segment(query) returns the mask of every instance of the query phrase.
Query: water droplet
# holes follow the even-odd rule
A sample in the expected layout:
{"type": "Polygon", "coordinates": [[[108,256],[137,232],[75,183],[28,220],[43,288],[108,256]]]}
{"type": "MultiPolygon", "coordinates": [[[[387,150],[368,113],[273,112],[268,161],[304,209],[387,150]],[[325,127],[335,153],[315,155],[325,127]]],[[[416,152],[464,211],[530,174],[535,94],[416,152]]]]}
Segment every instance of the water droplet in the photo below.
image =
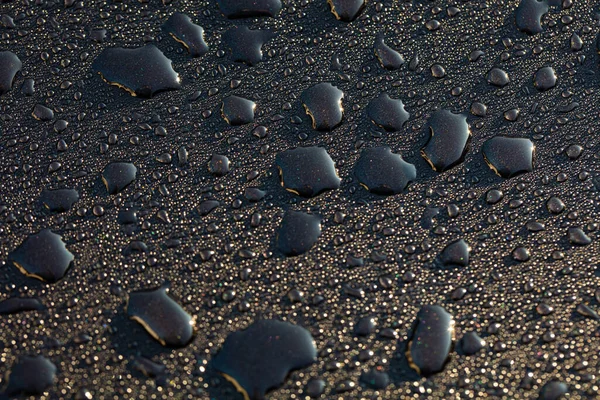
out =
{"type": "Polygon", "coordinates": [[[307,114],[311,117],[313,129],[318,130],[331,130],[341,123],[343,114],[342,99],[344,95],[342,91],[330,83],[319,83],[304,91],[301,97],[307,114]]]}
{"type": "Polygon", "coordinates": [[[315,362],[317,357],[317,353],[312,336],[306,329],[288,322],[259,319],[246,329],[229,334],[221,349],[213,359],[213,366],[224,375],[226,379],[233,383],[237,390],[243,394],[245,399],[263,399],[266,392],[282,385],[290,371],[305,367],[315,362]]]}
{"type": "Polygon", "coordinates": [[[43,310],[45,308],[38,298],[31,298],[13,297],[2,301],[0,301],[0,315],[11,314],[29,311],[39,310],[43,310]]]}
{"type": "Polygon", "coordinates": [[[281,0],[217,0],[221,12],[229,19],[241,18],[260,17],[264,16],[271,17],[275,17],[280,11],[282,7],[281,0]]]}
{"type": "Polygon", "coordinates": [[[63,278],[66,272],[73,264],[74,260],[74,256],[66,247],[60,235],[54,233],[48,229],[44,229],[38,233],[31,235],[25,239],[21,245],[9,254],[10,261],[26,276],[35,278],[46,282],[53,283],[63,278]]]}
{"type": "Polygon", "coordinates": [[[281,185],[288,191],[303,197],[314,197],[325,191],[339,188],[341,180],[338,176],[335,168],[335,164],[325,149],[318,147],[301,147],[294,149],[285,151],[278,154],[276,158],[276,164],[279,170],[281,181],[281,185]]]}
{"type": "Polygon", "coordinates": [[[79,195],[76,189],[60,189],[52,190],[44,189],[40,196],[40,202],[49,210],[53,212],[64,212],[70,210],[72,206],[75,202],[79,200],[79,195]]]}
{"type": "Polygon", "coordinates": [[[22,68],[22,63],[18,57],[13,53],[9,51],[2,51],[0,54],[0,95],[4,94],[10,91],[12,87],[13,82],[16,75],[22,68]]]}
{"type": "Polygon", "coordinates": [[[541,91],[545,91],[553,88],[556,84],[557,78],[554,69],[551,67],[547,66],[541,68],[536,71],[533,81],[536,88],[541,91]]]}
{"type": "Polygon", "coordinates": [[[198,57],[204,54],[208,51],[208,46],[204,40],[204,31],[202,27],[193,23],[190,18],[190,17],[182,13],[176,12],[166,21],[162,28],[174,38],[178,42],[182,44],[188,51],[192,57],[198,57]]]}
{"type": "Polygon", "coordinates": [[[389,147],[376,147],[363,150],[360,157],[355,166],[355,174],[360,183],[368,190],[373,193],[383,195],[391,195],[401,193],[408,185],[408,184],[416,179],[416,170],[415,165],[405,162],[399,154],[392,153],[389,147]]]}
{"type": "Polygon", "coordinates": [[[452,317],[443,307],[435,305],[426,305],[418,312],[406,355],[412,368],[424,376],[428,376],[438,372],[442,371],[450,352],[454,338],[454,321],[452,317]]]}
{"type": "Polygon", "coordinates": [[[193,332],[194,320],[183,308],[168,295],[165,286],[154,290],[131,292],[129,296],[126,308],[128,316],[140,324],[150,335],[164,346],[179,347],[184,346],[190,342],[193,336],[193,332]]]}
{"type": "Polygon", "coordinates": [[[443,172],[457,165],[462,162],[468,150],[468,144],[470,137],[470,131],[469,126],[466,121],[466,116],[461,114],[455,114],[447,110],[439,110],[434,113],[428,121],[428,125],[431,136],[425,147],[421,151],[422,156],[428,161],[434,171],[443,172]]]}
{"type": "Polygon", "coordinates": [[[565,383],[553,380],[547,383],[541,388],[540,393],[539,400],[558,400],[563,398],[569,392],[568,387],[565,383]]]}
{"type": "Polygon", "coordinates": [[[404,109],[404,105],[402,101],[398,99],[392,99],[387,93],[383,93],[370,102],[367,108],[367,113],[373,122],[388,131],[396,131],[400,130],[409,118],[409,113],[404,109]]]}
{"type": "Polygon", "coordinates": [[[56,379],[57,368],[50,360],[43,356],[40,355],[36,356],[22,356],[12,367],[8,379],[8,385],[5,392],[10,396],[23,394],[28,395],[42,395],[46,389],[54,384],[56,379]]]}
{"type": "Polygon", "coordinates": [[[223,99],[223,101],[221,110],[223,119],[230,125],[235,126],[247,124],[253,122],[256,105],[253,101],[236,96],[230,96],[223,99]]]}
{"type": "Polygon", "coordinates": [[[390,381],[389,375],[386,372],[375,369],[372,369],[363,373],[361,376],[361,381],[370,387],[376,390],[380,390],[384,389],[389,385],[390,381]]]}
{"type": "Polygon", "coordinates": [[[357,17],[363,9],[365,5],[365,0],[327,0],[332,12],[336,18],[336,19],[341,20],[346,22],[350,22],[357,18],[357,17]]]}
{"type": "Polygon", "coordinates": [[[375,54],[379,61],[382,67],[389,70],[394,70],[399,69],[403,65],[405,61],[401,54],[397,51],[391,48],[385,43],[383,35],[379,35],[376,39],[374,48],[375,54]]]}
{"type": "Polygon", "coordinates": [[[581,246],[589,245],[592,241],[590,237],[580,228],[574,227],[568,229],[568,235],[569,241],[573,244],[581,246]]]}
{"type": "Polygon", "coordinates": [[[209,171],[216,176],[223,176],[229,173],[229,159],[223,155],[218,155],[216,154],[212,156],[208,166],[209,171]]]}
{"type": "Polygon", "coordinates": [[[137,173],[137,169],[134,165],[130,163],[117,162],[108,164],[104,169],[102,175],[102,179],[106,187],[109,194],[116,194],[122,191],[136,179],[137,173]]]}
{"type": "Polygon", "coordinates": [[[489,71],[488,76],[488,82],[493,85],[499,87],[503,87],[507,85],[510,81],[510,79],[506,71],[503,70],[499,68],[493,68],[489,71]]]}
{"type": "Polygon", "coordinates": [[[43,121],[49,121],[53,119],[54,118],[54,114],[53,110],[45,106],[40,104],[36,104],[33,109],[32,111],[32,115],[36,120],[43,121]]]}
{"type": "Polygon", "coordinates": [[[485,346],[486,342],[474,331],[469,332],[465,333],[458,343],[457,346],[457,353],[469,356],[475,354],[481,350],[485,346]]]}
{"type": "Polygon", "coordinates": [[[240,27],[234,27],[225,32],[222,36],[224,41],[231,50],[232,60],[238,62],[242,62],[248,65],[253,66],[263,59],[262,46],[274,36],[272,32],[264,30],[251,30],[245,26],[240,27]]]}
{"type": "Polygon", "coordinates": [[[521,0],[515,11],[515,22],[518,29],[526,33],[531,35],[539,33],[543,31],[541,24],[541,19],[543,15],[547,13],[549,8],[547,1],[527,0],[521,0]]]}
{"type": "Polygon", "coordinates": [[[287,211],[283,218],[277,234],[277,249],[286,256],[296,256],[305,253],[310,250],[317,241],[321,233],[321,218],[317,215],[296,211],[287,211]]]}
{"type": "Polygon", "coordinates": [[[439,256],[440,260],[444,266],[460,266],[464,267],[468,265],[469,260],[470,248],[468,244],[463,239],[459,239],[447,245],[442,251],[439,256]]]}
{"type": "Polygon", "coordinates": [[[134,96],[149,98],[161,91],[180,89],[180,80],[178,74],[172,68],[171,61],[155,46],[151,44],[142,47],[133,49],[121,48],[105,48],[94,61],[92,67],[106,82],[124,89],[134,96]]]}
{"type": "Polygon", "coordinates": [[[482,147],[482,151],[487,164],[498,175],[505,178],[510,178],[520,174],[533,171],[533,160],[535,147],[529,139],[523,138],[516,138],[501,136],[497,136],[486,141],[482,147]]]}

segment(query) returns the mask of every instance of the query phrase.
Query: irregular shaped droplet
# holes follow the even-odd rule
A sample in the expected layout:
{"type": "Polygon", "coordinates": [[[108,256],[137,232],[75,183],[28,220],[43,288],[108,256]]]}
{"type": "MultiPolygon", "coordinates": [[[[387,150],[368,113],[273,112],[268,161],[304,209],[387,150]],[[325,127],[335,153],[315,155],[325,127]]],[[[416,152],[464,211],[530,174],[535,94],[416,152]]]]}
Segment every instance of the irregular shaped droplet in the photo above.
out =
{"type": "Polygon", "coordinates": [[[469,126],[466,121],[466,116],[461,114],[455,114],[447,110],[439,110],[434,113],[428,121],[428,125],[431,136],[425,147],[421,150],[421,154],[436,172],[443,172],[457,165],[463,161],[468,149],[468,144],[471,132],[469,126]]]}
{"type": "Polygon", "coordinates": [[[463,239],[459,239],[447,245],[442,251],[439,256],[440,260],[444,266],[467,266],[469,261],[470,247],[463,239]]]}
{"type": "Polygon", "coordinates": [[[534,75],[533,82],[534,80],[534,85],[537,89],[541,91],[545,91],[553,88],[556,84],[557,79],[555,71],[552,67],[546,66],[538,69],[534,75]]]}
{"type": "Polygon", "coordinates": [[[401,193],[408,185],[408,184],[416,179],[416,167],[402,159],[401,155],[392,153],[389,147],[376,147],[363,150],[355,166],[355,174],[361,185],[371,192],[376,194],[385,195],[391,195],[401,193]]]}
{"type": "Polygon", "coordinates": [[[271,17],[275,17],[280,11],[282,7],[281,0],[217,0],[220,10],[226,17],[231,19],[240,18],[260,17],[264,16],[271,17]]]}
{"type": "Polygon", "coordinates": [[[535,147],[529,139],[523,138],[516,138],[501,136],[497,136],[486,141],[481,148],[486,162],[493,171],[500,176],[506,178],[510,178],[520,174],[533,171],[533,160],[535,147]]]}
{"type": "Polygon", "coordinates": [[[338,20],[341,20],[346,22],[350,22],[356,19],[365,6],[365,0],[327,0],[330,7],[331,11],[338,20]]]}
{"type": "Polygon", "coordinates": [[[303,197],[314,197],[325,191],[339,188],[341,180],[338,176],[335,168],[335,164],[325,149],[320,147],[301,147],[295,149],[289,150],[279,153],[276,157],[276,164],[279,170],[281,181],[281,185],[288,191],[303,197]]]}
{"type": "Polygon", "coordinates": [[[194,319],[176,302],[172,298],[168,296],[166,288],[162,287],[154,290],[131,292],[129,296],[126,308],[128,316],[143,326],[148,333],[155,339],[164,346],[179,347],[184,346],[190,342],[193,336],[194,319]]]}
{"type": "Polygon", "coordinates": [[[426,305],[418,312],[406,354],[411,367],[424,376],[428,376],[441,371],[448,359],[454,338],[454,321],[452,317],[443,307],[435,305],[426,305]]]}
{"type": "Polygon", "coordinates": [[[5,393],[10,396],[23,395],[42,395],[44,391],[55,383],[57,370],[56,366],[48,359],[43,356],[39,355],[37,356],[23,356],[13,365],[8,376],[8,384],[5,393]]]}
{"type": "Polygon", "coordinates": [[[20,59],[13,53],[9,51],[2,51],[0,54],[0,95],[4,94],[11,90],[15,75],[22,69],[22,63],[20,59]]]}
{"type": "Polygon", "coordinates": [[[507,72],[499,68],[494,67],[490,70],[488,74],[488,82],[493,85],[499,87],[503,87],[507,85],[510,81],[510,79],[507,72]]]}
{"type": "Polygon", "coordinates": [[[108,164],[104,169],[102,173],[102,179],[106,187],[109,194],[117,194],[123,190],[136,179],[137,173],[137,169],[134,164],[129,163],[117,162],[108,164]]]}
{"type": "Polygon", "coordinates": [[[45,229],[36,234],[33,234],[26,238],[21,245],[9,254],[9,260],[26,276],[35,278],[46,282],[53,283],[63,278],[66,272],[73,264],[74,260],[74,256],[66,247],[60,235],[54,233],[49,229],[45,229]]]}
{"type": "Polygon", "coordinates": [[[223,101],[221,111],[223,119],[230,125],[235,126],[247,124],[253,122],[256,105],[253,101],[236,96],[227,96],[223,101]]]}
{"type": "Polygon", "coordinates": [[[208,46],[204,40],[204,31],[202,27],[193,23],[190,18],[190,17],[182,13],[176,12],[163,24],[162,29],[171,35],[175,40],[183,45],[188,51],[192,57],[198,57],[204,54],[208,51],[208,46]]]}
{"type": "Polygon", "coordinates": [[[376,124],[388,131],[396,131],[400,130],[409,118],[409,113],[404,109],[404,105],[402,101],[398,99],[392,99],[387,93],[383,93],[370,102],[367,108],[367,112],[371,120],[376,124]]]}
{"type": "Polygon", "coordinates": [[[54,118],[54,114],[53,110],[41,104],[36,104],[33,109],[32,111],[32,115],[36,120],[43,121],[49,121],[53,119],[54,118]]]}
{"type": "Polygon", "coordinates": [[[383,35],[379,35],[376,39],[375,43],[374,50],[376,56],[383,68],[390,70],[394,70],[399,69],[403,65],[405,61],[401,54],[397,51],[389,47],[385,42],[383,35]]]}
{"type": "Polygon", "coordinates": [[[242,62],[248,65],[252,66],[261,61],[263,57],[262,46],[274,36],[272,32],[265,30],[251,30],[245,26],[234,27],[225,32],[222,36],[223,40],[231,50],[232,61],[242,62]]]}
{"type": "Polygon", "coordinates": [[[213,359],[214,368],[222,373],[226,379],[233,383],[237,390],[243,394],[245,399],[259,400],[265,398],[266,392],[282,385],[290,372],[307,366],[315,362],[317,358],[317,351],[311,334],[304,328],[290,323],[276,320],[267,320],[259,319],[246,329],[229,334],[221,349],[213,359]]]}
{"type": "Polygon", "coordinates": [[[540,391],[539,400],[556,400],[563,399],[569,392],[568,386],[564,383],[556,380],[552,380],[543,386],[540,391]]]}
{"type": "Polygon", "coordinates": [[[588,245],[592,243],[592,239],[580,228],[576,227],[572,227],[568,229],[568,237],[571,244],[582,246],[588,245]]]}
{"type": "Polygon", "coordinates": [[[42,310],[44,309],[44,305],[36,298],[13,297],[2,301],[0,301],[0,315],[12,314],[29,311],[42,310]]]}
{"type": "Polygon", "coordinates": [[[518,29],[526,33],[531,35],[539,33],[543,31],[541,24],[541,19],[543,15],[547,13],[549,9],[547,1],[527,0],[521,0],[515,12],[515,22],[518,29]]]}
{"type": "Polygon", "coordinates": [[[64,212],[70,210],[72,206],[75,202],[79,200],[79,193],[74,189],[60,189],[50,190],[44,189],[40,196],[40,202],[49,210],[53,212],[64,212]]]}
{"type": "Polygon", "coordinates": [[[304,253],[310,250],[317,241],[321,234],[321,218],[317,215],[296,211],[287,211],[284,216],[277,233],[277,249],[286,256],[296,256],[304,253]]]}
{"type": "Polygon", "coordinates": [[[159,92],[163,91],[179,89],[181,85],[177,72],[173,70],[171,62],[156,46],[151,44],[138,48],[131,49],[123,48],[105,48],[94,61],[92,67],[107,83],[122,88],[134,96],[149,98],[159,92]]]}
{"type": "Polygon", "coordinates": [[[475,354],[481,350],[485,346],[485,342],[476,332],[472,331],[464,334],[457,344],[457,352],[469,356],[475,354]]]}
{"type": "Polygon", "coordinates": [[[208,164],[208,168],[211,173],[216,176],[223,176],[229,173],[229,167],[230,163],[228,158],[223,155],[214,154],[208,164]]]}
{"type": "Polygon", "coordinates": [[[367,372],[364,372],[361,376],[360,380],[367,385],[372,388],[376,390],[380,390],[384,389],[389,385],[390,381],[389,375],[385,372],[377,369],[372,369],[367,372]]]}
{"type": "Polygon", "coordinates": [[[331,130],[341,123],[343,115],[342,99],[344,95],[342,91],[330,83],[320,83],[305,90],[301,96],[302,102],[307,114],[311,117],[313,129],[318,130],[331,130]]]}

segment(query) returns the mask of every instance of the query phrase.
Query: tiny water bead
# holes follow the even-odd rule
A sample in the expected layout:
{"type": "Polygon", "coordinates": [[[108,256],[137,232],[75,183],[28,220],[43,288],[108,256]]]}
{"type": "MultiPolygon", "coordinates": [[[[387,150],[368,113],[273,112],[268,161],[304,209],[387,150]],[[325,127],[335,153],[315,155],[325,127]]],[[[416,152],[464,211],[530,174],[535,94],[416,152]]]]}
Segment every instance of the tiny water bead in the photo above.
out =
{"type": "Polygon", "coordinates": [[[105,48],[94,61],[92,67],[106,82],[125,90],[133,96],[149,98],[162,91],[179,89],[181,85],[177,72],[173,70],[171,62],[156,46],[150,44],[137,48],[105,48]]]}
{"type": "Polygon", "coordinates": [[[288,257],[297,256],[306,253],[314,246],[321,234],[321,217],[317,215],[296,211],[287,211],[284,215],[277,233],[276,241],[277,249],[283,254],[288,257]]]}
{"type": "Polygon", "coordinates": [[[387,93],[383,93],[370,102],[367,108],[367,113],[373,122],[388,131],[396,131],[400,130],[409,118],[409,113],[404,109],[404,105],[402,101],[398,99],[392,99],[387,93]]]}
{"type": "Polygon", "coordinates": [[[517,175],[533,171],[533,160],[535,147],[529,139],[497,136],[486,141],[482,146],[482,150],[485,160],[488,165],[495,173],[504,178],[510,178],[517,175]]]}
{"type": "Polygon", "coordinates": [[[56,379],[57,369],[53,362],[43,356],[39,355],[37,356],[23,356],[11,367],[8,376],[8,383],[5,392],[8,396],[29,395],[42,395],[46,389],[54,385],[56,379]]]}
{"type": "Polygon", "coordinates": [[[122,191],[134,181],[135,181],[137,174],[137,169],[132,163],[116,162],[107,165],[102,172],[102,179],[109,194],[113,195],[122,191]]]}
{"type": "Polygon", "coordinates": [[[129,294],[126,308],[128,316],[143,326],[146,331],[163,346],[180,347],[187,345],[191,340],[193,336],[194,320],[182,307],[169,296],[165,287],[162,287],[157,289],[133,292],[129,294]]]}
{"type": "Polygon", "coordinates": [[[241,62],[252,66],[263,60],[262,46],[275,36],[272,32],[264,30],[251,30],[245,26],[231,28],[223,34],[223,40],[231,50],[232,61],[241,62]]]}
{"type": "Polygon", "coordinates": [[[280,11],[282,7],[281,0],[216,0],[222,13],[228,18],[233,19],[240,18],[263,17],[275,17],[280,11]]]}
{"type": "Polygon", "coordinates": [[[223,99],[221,110],[222,116],[223,118],[229,125],[236,126],[247,124],[253,122],[256,105],[253,101],[237,96],[229,96],[223,99]]]}
{"type": "Polygon", "coordinates": [[[0,54],[0,96],[8,92],[12,89],[13,82],[16,75],[22,68],[22,64],[21,60],[17,56],[17,55],[9,51],[2,51],[0,54]]]}
{"type": "Polygon", "coordinates": [[[428,129],[430,133],[430,138],[425,147],[421,150],[421,154],[430,165],[434,171],[443,172],[457,165],[463,161],[468,149],[471,132],[466,120],[466,116],[461,114],[455,114],[448,110],[438,110],[428,119],[428,129]]]}
{"type": "Polygon", "coordinates": [[[68,269],[72,267],[74,262],[74,256],[67,248],[60,235],[53,232],[49,229],[44,229],[38,233],[30,235],[22,242],[20,246],[10,253],[8,258],[24,275],[50,283],[55,283],[64,277],[68,269]]]}
{"type": "Polygon", "coordinates": [[[378,35],[375,41],[374,50],[376,56],[380,63],[383,68],[390,70],[396,70],[400,68],[405,62],[405,61],[401,54],[397,51],[389,47],[385,42],[383,35],[378,35]]]}
{"type": "Polygon", "coordinates": [[[454,340],[454,321],[452,317],[443,307],[435,305],[425,305],[418,312],[406,354],[410,365],[413,368],[420,374],[424,376],[428,376],[442,371],[448,359],[454,340]]]}
{"type": "Polygon", "coordinates": [[[240,391],[246,400],[259,400],[264,399],[267,392],[282,385],[290,372],[313,364],[317,359],[317,352],[313,338],[307,330],[300,326],[285,321],[259,319],[244,330],[233,332],[228,335],[222,347],[212,361],[215,368],[240,391]]]}
{"type": "Polygon", "coordinates": [[[339,189],[341,181],[335,168],[335,164],[325,149],[320,147],[300,147],[279,153],[276,157],[276,163],[281,179],[281,184],[287,191],[303,197],[314,197],[328,190],[339,189]]]}
{"type": "Polygon", "coordinates": [[[174,38],[178,42],[182,44],[188,51],[192,57],[198,57],[204,54],[208,51],[208,46],[204,40],[204,31],[202,27],[193,23],[188,15],[177,12],[171,15],[162,28],[174,38]]]}
{"type": "Polygon", "coordinates": [[[341,123],[343,115],[342,99],[344,95],[342,91],[330,83],[320,83],[305,90],[302,94],[301,99],[307,114],[311,117],[313,130],[331,130],[341,123]]]}
{"type": "Polygon", "coordinates": [[[402,159],[401,155],[392,153],[389,147],[376,147],[363,150],[355,166],[355,174],[360,184],[366,188],[370,192],[381,195],[392,195],[400,193],[404,191],[410,182],[416,180],[416,167],[402,159]]]}

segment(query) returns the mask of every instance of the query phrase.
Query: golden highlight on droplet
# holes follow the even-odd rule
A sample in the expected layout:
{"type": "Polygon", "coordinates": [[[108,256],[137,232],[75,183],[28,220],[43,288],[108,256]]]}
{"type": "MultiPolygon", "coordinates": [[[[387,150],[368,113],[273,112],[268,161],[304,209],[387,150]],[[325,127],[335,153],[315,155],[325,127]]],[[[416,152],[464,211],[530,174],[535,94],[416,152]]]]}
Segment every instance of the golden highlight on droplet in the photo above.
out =
{"type": "Polygon", "coordinates": [[[112,85],[127,91],[128,93],[134,97],[137,97],[137,94],[131,89],[123,85],[116,82],[112,82],[106,79],[101,72],[98,72],[98,73],[103,81],[105,81],[107,84],[112,85]]]}
{"type": "Polygon", "coordinates": [[[13,261],[13,264],[18,268],[21,273],[28,277],[34,278],[39,280],[43,282],[47,282],[41,276],[28,272],[24,267],[15,261],[13,261]]]}
{"type": "Polygon", "coordinates": [[[278,166],[279,173],[280,177],[281,186],[287,191],[292,193],[296,195],[300,195],[299,192],[290,188],[285,187],[285,185],[283,177],[283,172],[281,168],[281,167],[278,166]]]}
{"type": "Polygon", "coordinates": [[[237,391],[241,393],[243,395],[244,399],[245,400],[250,400],[250,398],[248,394],[234,378],[227,374],[223,373],[221,373],[226,380],[233,384],[237,391]]]}

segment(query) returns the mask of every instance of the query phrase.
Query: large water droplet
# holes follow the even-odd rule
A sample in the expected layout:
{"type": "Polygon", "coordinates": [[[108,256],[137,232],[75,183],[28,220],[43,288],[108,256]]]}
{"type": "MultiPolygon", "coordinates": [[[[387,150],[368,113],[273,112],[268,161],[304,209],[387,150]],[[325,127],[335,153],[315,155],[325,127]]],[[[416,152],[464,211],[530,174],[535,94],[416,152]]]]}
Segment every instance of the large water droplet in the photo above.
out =
{"type": "Polygon", "coordinates": [[[171,61],[155,46],[150,44],[142,47],[133,49],[119,48],[107,48],[93,61],[92,68],[108,83],[124,89],[134,96],[149,98],[161,91],[180,89],[180,80],[178,74],[172,68],[171,61]]]}
{"type": "Polygon", "coordinates": [[[265,16],[270,17],[274,17],[278,14],[282,7],[281,0],[217,0],[221,12],[228,18],[232,19],[239,18],[260,17],[265,16]]]}
{"type": "Polygon", "coordinates": [[[0,95],[6,93],[11,90],[14,78],[16,74],[20,71],[22,67],[22,63],[18,57],[13,53],[9,51],[2,51],[0,54],[0,95]]]}
{"type": "Polygon", "coordinates": [[[344,95],[342,91],[330,83],[319,83],[304,91],[301,96],[306,112],[312,119],[312,123],[313,129],[320,130],[331,130],[341,123],[343,114],[342,99],[344,95]]]}
{"type": "Polygon", "coordinates": [[[528,139],[524,138],[515,138],[502,136],[498,136],[488,140],[483,144],[482,149],[483,154],[488,165],[495,173],[504,178],[509,178],[524,173],[533,171],[534,144],[528,139]]]}
{"type": "Polygon", "coordinates": [[[321,234],[321,218],[317,215],[296,211],[289,211],[285,213],[277,233],[277,249],[286,256],[296,256],[309,251],[316,242],[321,234]]]}
{"type": "Polygon", "coordinates": [[[535,87],[541,91],[545,91],[552,88],[556,85],[557,78],[554,69],[551,67],[547,66],[541,68],[537,70],[534,76],[534,83],[535,87]]]}
{"type": "Polygon", "coordinates": [[[392,99],[387,93],[383,93],[370,102],[367,108],[367,113],[373,122],[388,131],[399,131],[409,118],[409,113],[404,109],[404,105],[402,101],[398,99],[392,99]]]}
{"type": "Polygon", "coordinates": [[[38,298],[29,298],[13,297],[2,301],[0,301],[0,315],[11,314],[28,311],[41,310],[45,308],[38,298]]]}
{"type": "Polygon", "coordinates": [[[46,282],[53,283],[63,278],[66,272],[73,264],[74,260],[74,256],[66,247],[60,235],[54,233],[49,229],[44,229],[38,233],[29,236],[25,240],[19,247],[9,254],[9,259],[23,274],[46,282]]]}
{"type": "Polygon", "coordinates": [[[137,169],[133,164],[129,163],[116,162],[108,164],[103,171],[102,175],[102,179],[106,187],[109,194],[116,194],[122,191],[136,179],[137,173],[137,169]]]}
{"type": "Polygon", "coordinates": [[[439,110],[434,113],[428,121],[428,125],[431,136],[427,144],[421,151],[422,156],[428,161],[434,171],[441,172],[445,171],[457,165],[463,161],[468,149],[467,145],[470,138],[470,131],[469,126],[466,121],[466,116],[461,114],[454,114],[447,110],[439,110]]]}
{"type": "Polygon", "coordinates": [[[204,54],[208,51],[208,46],[204,40],[204,31],[202,27],[193,23],[190,18],[190,17],[182,13],[176,12],[166,21],[162,28],[186,48],[192,57],[198,57],[204,54]]]}
{"type": "Polygon", "coordinates": [[[245,399],[259,400],[264,398],[266,392],[283,384],[290,371],[305,367],[315,362],[317,357],[317,353],[312,336],[306,329],[288,322],[261,319],[255,322],[246,329],[241,331],[231,333],[226,339],[221,349],[213,359],[213,365],[219,371],[243,394],[245,399]]]}
{"type": "Polygon", "coordinates": [[[397,51],[389,47],[385,42],[383,35],[379,35],[376,39],[374,48],[375,54],[383,68],[390,70],[395,70],[399,68],[403,65],[405,61],[401,54],[397,51]]]}
{"type": "Polygon", "coordinates": [[[10,396],[23,394],[28,395],[41,395],[49,387],[53,385],[56,379],[57,368],[50,360],[43,356],[40,355],[36,356],[24,356],[19,359],[15,365],[13,365],[8,376],[8,385],[5,392],[10,396]]]}
{"type": "Polygon", "coordinates": [[[162,287],[154,290],[132,292],[129,295],[127,306],[127,313],[129,317],[142,325],[150,335],[164,346],[180,347],[184,346],[190,342],[193,336],[193,332],[194,320],[178,303],[168,296],[166,288],[162,287]]]}
{"type": "Polygon", "coordinates": [[[79,199],[79,195],[76,189],[62,189],[50,190],[44,189],[40,196],[40,200],[43,205],[49,210],[55,212],[64,212],[70,210],[73,204],[79,199]]]}
{"type": "Polygon", "coordinates": [[[247,124],[253,122],[256,105],[253,101],[236,96],[227,96],[223,101],[221,111],[223,119],[230,125],[235,126],[247,124]]]}
{"type": "Polygon", "coordinates": [[[416,179],[416,170],[415,165],[405,162],[399,154],[392,153],[389,147],[376,147],[363,150],[360,157],[355,166],[355,174],[360,183],[368,190],[373,193],[383,195],[391,195],[401,193],[408,185],[408,184],[416,179]]]}
{"type": "Polygon", "coordinates": [[[332,12],[337,19],[347,22],[353,21],[360,13],[363,9],[365,5],[365,0],[327,0],[332,12]]]}
{"type": "Polygon", "coordinates": [[[251,30],[245,26],[234,27],[225,32],[222,36],[224,41],[231,50],[232,59],[233,61],[242,62],[248,65],[252,66],[261,61],[263,57],[262,46],[274,36],[272,32],[264,30],[251,30]]]}
{"type": "Polygon", "coordinates": [[[302,197],[313,197],[325,191],[339,188],[341,180],[337,175],[335,164],[325,149],[318,147],[302,147],[285,151],[278,154],[276,158],[276,164],[279,170],[281,181],[281,185],[287,190],[302,197]]]}
{"type": "Polygon", "coordinates": [[[406,355],[409,360],[409,364],[423,376],[427,376],[442,371],[450,352],[454,338],[454,321],[452,317],[443,307],[435,305],[426,305],[418,312],[414,327],[406,355]]]}
{"type": "Polygon", "coordinates": [[[547,1],[527,0],[521,0],[515,11],[515,22],[518,29],[531,35],[542,32],[541,19],[544,14],[548,12],[549,7],[547,1]]]}
{"type": "Polygon", "coordinates": [[[439,256],[441,262],[446,266],[467,266],[469,261],[470,248],[468,244],[463,239],[459,239],[447,245],[442,251],[439,256]]]}

